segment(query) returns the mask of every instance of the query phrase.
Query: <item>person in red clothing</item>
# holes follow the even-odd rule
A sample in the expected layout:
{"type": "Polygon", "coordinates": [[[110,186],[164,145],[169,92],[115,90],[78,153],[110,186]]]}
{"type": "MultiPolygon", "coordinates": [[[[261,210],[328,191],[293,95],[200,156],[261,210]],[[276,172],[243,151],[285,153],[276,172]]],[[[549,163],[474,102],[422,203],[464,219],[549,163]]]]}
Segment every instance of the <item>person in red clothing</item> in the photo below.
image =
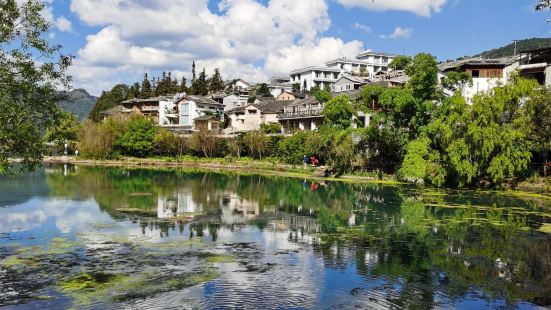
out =
{"type": "Polygon", "coordinates": [[[319,164],[319,160],[314,156],[312,156],[310,160],[310,162],[313,164],[311,165],[317,166],[319,164]]]}

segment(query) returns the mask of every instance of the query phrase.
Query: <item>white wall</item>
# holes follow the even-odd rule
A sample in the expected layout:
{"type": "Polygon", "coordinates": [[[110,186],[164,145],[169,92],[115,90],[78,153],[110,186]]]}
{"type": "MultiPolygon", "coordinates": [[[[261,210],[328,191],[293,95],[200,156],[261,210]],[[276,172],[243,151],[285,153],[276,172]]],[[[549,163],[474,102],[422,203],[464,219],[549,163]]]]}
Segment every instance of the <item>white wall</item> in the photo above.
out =
{"type": "Polygon", "coordinates": [[[224,111],[228,111],[237,107],[240,107],[241,105],[241,101],[239,96],[235,95],[230,95],[228,96],[223,98],[224,111]]]}

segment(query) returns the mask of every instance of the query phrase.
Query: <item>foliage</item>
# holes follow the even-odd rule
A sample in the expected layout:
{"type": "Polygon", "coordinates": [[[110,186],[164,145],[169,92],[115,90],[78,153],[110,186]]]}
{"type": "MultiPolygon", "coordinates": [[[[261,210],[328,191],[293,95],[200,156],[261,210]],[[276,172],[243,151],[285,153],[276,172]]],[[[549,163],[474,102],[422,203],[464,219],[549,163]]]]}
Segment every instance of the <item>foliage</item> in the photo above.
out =
{"type": "Polygon", "coordinates": [[[217,67],[214,71],[214,72],[213,76],[208,79],[209,89],[210,92],[215,93],[222,92],[224,89],[224,83],[221,76],[220,71],[217,67]]]}
{"type": "Polygon", "coordinates": [[[352,122],[352,118],[356,113],[352,107],[350,103],[350,98],[346,95],[340,95],[328,101],[325,106],[323,112],[324,117],[325,115],[325,123],[331,125],[339,127],[342,129],[349,128],[352,122]]]}
{"type": "Polygon", "coordinates": [[[260,130],[265,133],[268,134],[277,134],[281,133],[281,125],[278,123],[262,123],[260,126],[260,130]]]}
{"type": "Polygon", "coordinates": [[[152,87],[151,82],[149,81],[147,73],[145,73],[144,78],[141,85],[140,92],[140,98],[144,99],[151,98],[154,93],[152,87]]]}
{"type": "Polygon", "coordinates": [[[332,99],[332,96],[329,90],[325,89],[326,88],[322,89],[318,86],[314,86],[310,91],[310,94],[315,97],[317,101],[325,103],[332,99]]]}
{"type": "Polygon", "coordinates": [[[398,56],[397,56],[390,62],[389,67],[394,69],[395,70],[405,70],[409,65],[412,61],[411,57],[407,56],[400,55],[398,56]]]}
{"type": "Polygon", "coordinates": [[[438,82],[437,76],[438,72],[437,62],[435,57],[429,54],[421,53],[415,56],[410,64],[406,69],[406,74],[411,78],[407,85],[408,88],[412,90],[413,96],[420,101],[431,100],[436,99],[438,82]]]}
{"type": "Polygon", "coordinates": [[[549,153],[551,150],[551,90],[548,88],[543,88],[535,93],[527,103],[526,107],[530,120],[529,122],[530,130],[528,137],[532,143],[534,150],[542,154],[544,161],[544,176],[547,176],[547,168],[549,161],[549,153]]]}
{"type": "Polygon", "coordinates": [[[32,170],[41,159],[44,152],[42,136],[47,127],[54,126],[58,123],[62,115],[57,103],[63,99],[59,90],[68,89],[70,78],[65,74],[72,61],[71,56],[65,56],[60,53],[61,46],[51,44],[45,37],[51,25],[44,17],[42,12],[44,5],[41,1],[33,0],[23,2],[14,0],[0,0],[0,139],[0,174],[14,172],[13,167],[7,158],[22,158],[21,170],[32,170]]]}
{"type": "Polygon", "coordinates": [[[115,144],[122,131],[124,131],[125,124],[119,121],[112,120],[108,120],[104,123],[95,123],[90,120],[85,120],[81,128],[79,135],[79,148],[81,155],[85,157],[105,159],[115,156],[115,144]]]}
{"type": "Polygon", "coordinates": [[[107,110],[119,104],[127,98],[129,93],[129,89],[127,85],[121,84],[116,84],[111,90],[106,92],[104,90],[101,95],[96,102],[96,103],[89,115],[89,118],[96,122],[100,120],[100,112],[107,110]]]}
{"type": "Polygon", "coordinates": [[[305,143],[307,135],[304,131],[300,131],[292,136],[286,138],[279,143],[279,156],[285,163],[292,164],[300,164],[302,161],[304,155],[307,155],[307,151],[305,148],[305,143]]]}
{"type": "Polygon", "coordinates": [[[204,68],[199,75],[198,78],[193,80],[191,88],[192,94],[197,95],[206,96],[209,92],[209,86],[207,80],[207,76],[204,68]]]}
{"type": "Polygon", "coordinates": [[[297,93],[299,93],[301,91],[301,87],[300,83],[293,83],[292,86],[292,92],[297,93]]]}
{"type": "Polygon", "coordinates": [[[63,148],[65,143],[74,144],[78,139],[78,134],[80,130],[80,126],[76,117],[74,114],[67,112],[62,112],[58,123],[51,126],[47,128],[46,132],[44,137],[45,141],[55,143],[59,148],[63,148]]]}
{"type": "Polygon", "coordinates": [[[445,179],[445,172],[438,162],[440,158],[438,152],[432,150],[430,145],[431,143],[430,139],[426,137],[421,137],[410,142],[407,147],[407,152],[404,158],[404,160],[397,174],[400,180],[420,184],[425,184],[425,182],[429,181],[436,186],[443,186],[445,179]]]}
{"type": "Polygon", "coordinates": [[[200,153],[204,156],[208,158],[213,157],[214,154],[219,141],[218,137],[210,133],[206,130],[200,130],[195,132],[191,135],[190,144],[191,148],[198,153],[200,153]]]}
{"type": "Polygon", "coordinates": [[[356,108],[368,111],[374,109],[379,100],[379,97],[383,92],[386,88],[382,86],[378,85],[368,85],[361,88],[360,94],[360,98],[359,103],[361,104],[356,108]]]}
{"type": "Polygon", "coordinates": [[[450,71],[452,72],[448,72],[442,82],[442,87],[447,90],[451,92],[462,91],[466,85],[472,86],[473,83],[472,78],[468,73],[464,72],[450,71]]]}
{"type": "Polygon", "coordinates": [[[133,115],[126,125],[126,129],[117,140],[116,144],[124,154],[139,157],[145,157],[151,154],[154,148],[154,140],[157,130],[153,121],[146,117],[139,115],[133,115]]]}
{"type": "Polygon", "coordinates": [[[257,89],[256,94],[259,97],[273,97],[269,88],[267,84],[266,83],[262,83],[257,89]]]}
{"type": "Polygon", "coordinates": [[[153,145],[153,150],[154,154],[164,156],[175,156],[182,155],[181,148],[181,140],[177,137],[171,132],[167,130],[163,129],[158,129],[154,136],[152,141],[153,145]]]}
{"type": "Polygon", "coordinates": [[[261,131],[249,131],[244,135],[243,139],[251,155],[256,158],[262,159],[262,155],[265,153],[266,149],[267,141],[267,137],[265,133],[261,131]]]}

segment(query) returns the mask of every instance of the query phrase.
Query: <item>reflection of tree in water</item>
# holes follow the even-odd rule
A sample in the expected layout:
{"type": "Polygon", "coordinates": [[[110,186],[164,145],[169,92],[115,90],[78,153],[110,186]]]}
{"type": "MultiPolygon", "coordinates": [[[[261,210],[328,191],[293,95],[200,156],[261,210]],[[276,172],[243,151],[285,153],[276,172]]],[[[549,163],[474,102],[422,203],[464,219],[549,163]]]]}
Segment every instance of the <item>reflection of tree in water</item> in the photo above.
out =
{"type": "Polygon", "coordinates": [[[54,196],[76,199],[94,198],[102,209],[114,218],[132,219],[144,230],[157,230],[162,237],[174,233],[184,234],[186,223],[177,221],[159,221],[155,219],[159,197],[175,198],[175,194],[189,193],[192,202],[208,215],[204,220],[192,222],[189,226],[190,237],[207,237],[216,242],[221,226],[232,228],[245,223],[252,223],[261,229],[290,230],[290,240],[299,240],[299,234],[322,231],[336,234],[322,236],[322,241],[315,242],[314,252],[331,268],[344,269],[350,260],[355,263],[357,273],[366,277],[384,279],[392,287],[387,299],[398,307],[431,308],[438,292],[440,298],[460,299],[476,288],[490,298],[504,298],[510,306],[520,299],[543,305],[551,305],[551,239],[530,229],[547,220],[534,213],[524,213],[494,206],[515,206],[531,211],[541,209],[541,202],[464,191],[428,196],[411,188],[337,183],[320,184],[313,190],[309,181],[285,178],[195,172],[191,171],[90,168],[82,168],[66,177],[58,173],[49,173],[46,178],[54,196]],[[126,215],[116,210],[125,207],[140,209],[153,216],[126,215]],[[459,208],[438,207],[457,203],[468,207],[459,208]],[[225,214],[237,217],[235,221],[224,218],[225,214]],[[486,208],[470,208],[469,204],[486,208]]]}

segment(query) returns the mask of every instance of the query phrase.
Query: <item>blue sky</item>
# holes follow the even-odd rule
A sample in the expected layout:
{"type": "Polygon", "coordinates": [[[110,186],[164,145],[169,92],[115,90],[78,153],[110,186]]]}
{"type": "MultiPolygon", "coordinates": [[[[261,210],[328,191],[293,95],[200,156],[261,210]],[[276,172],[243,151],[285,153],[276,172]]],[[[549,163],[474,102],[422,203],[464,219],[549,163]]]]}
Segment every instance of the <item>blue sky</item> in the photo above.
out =
{"type": "Polygon", "coordinates": [[[545,22],[551,18],[551,12],[534,12],[534,0],[275,0],[225,0],[221,1],[191,0],[48,0],[47,15],[55,24],[50,35],[53,40],[62,44],[65,52],[77,56],[71,73],[74,77],[74,87],[83,87],[96,95],[117,83],[141,80],[144,72],[156,75],[164,70],[171,71],[177,76],[190,76],[191,61],[196,60],[199,68],[205,67],[209,72],[218,66],[226,78],[242,77],[249,80],[262,81],[273,75],[281,75],[295,68],[316,64],[321,65],[326,60],[341,56],[351,56],[364,48],[393,53],[413,55],[419,52],[430,52],[442,60],[473,54],[508,44],[513,40],[534,37],[550,37],[551,26],[545,22]],[[66,18],[70,25],[60,20],[66,18]]]}

